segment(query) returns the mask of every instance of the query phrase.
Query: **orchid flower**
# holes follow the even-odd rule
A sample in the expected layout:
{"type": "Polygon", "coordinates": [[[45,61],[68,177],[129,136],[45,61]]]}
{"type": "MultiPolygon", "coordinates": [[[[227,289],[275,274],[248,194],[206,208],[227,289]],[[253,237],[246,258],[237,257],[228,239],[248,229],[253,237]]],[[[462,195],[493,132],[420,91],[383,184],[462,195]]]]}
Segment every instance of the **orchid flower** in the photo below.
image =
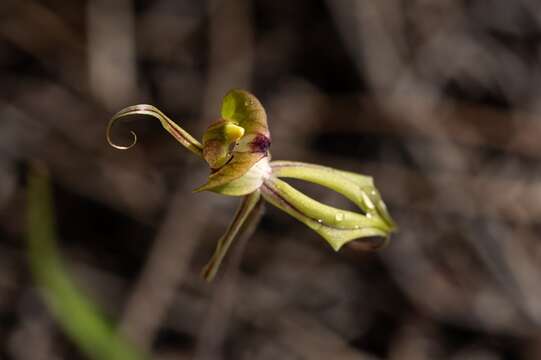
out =
{"type": "Polygon", "coordinates": [[[212,279],[230,246],[259,202],[265,200],[303,223],[323,237],[335,251],[351,241],[357,240],[357,247],[366,250],[374,250],[385,245],[391,233],[397,230],[371,177],[318,165],[291,161],[271,161],[270,149],[271,139],[265,111],[258,99],[247,91],[234,89],[228,92],[223,99],[220,119],[209,126],[203,136],[201,143],[152,105],[141,104],[124,108],[111,118],[106,129],[106,137],[109,144],[118,149],[130,149],[137,141],[137,135],[132,131],[133,142],[126,146],[117,145],[111,139],[111,130],[116,121],[127,116],[136,114],[149,115],[159,120],[162,126],[179,142],[190,151],[204,159],[210,167],[208,182],[194,191],[209,191],[226,195],[243,197],[234,219],[218,242],[215,252],[203,271],[204,279],[212,279]],[[323,204],[309,197],[285,182],[280,178],[294,178],[314,183],[338,192],[356,205],[361,212],[344,210],[323,204]]]}

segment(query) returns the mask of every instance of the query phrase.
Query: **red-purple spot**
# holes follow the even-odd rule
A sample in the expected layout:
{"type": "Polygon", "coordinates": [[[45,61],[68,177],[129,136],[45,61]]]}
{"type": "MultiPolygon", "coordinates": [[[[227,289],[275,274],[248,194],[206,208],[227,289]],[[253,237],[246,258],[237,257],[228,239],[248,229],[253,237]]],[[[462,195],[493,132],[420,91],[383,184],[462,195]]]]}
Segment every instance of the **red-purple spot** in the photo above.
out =
{"type": "Polygon", "coordinates": [[[271,142],[269,138],[267,136],[260,134],[258,134],[252,141],[250,144],[253,152],[267,152],[267,151],[270,147],[271,142]]]}

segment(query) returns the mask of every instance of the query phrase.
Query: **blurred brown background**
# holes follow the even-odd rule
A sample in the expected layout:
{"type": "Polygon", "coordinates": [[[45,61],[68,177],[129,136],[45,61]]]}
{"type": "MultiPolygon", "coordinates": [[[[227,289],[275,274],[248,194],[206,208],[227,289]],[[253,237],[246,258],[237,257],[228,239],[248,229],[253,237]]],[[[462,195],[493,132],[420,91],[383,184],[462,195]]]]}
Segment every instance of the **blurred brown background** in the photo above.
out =
{"type": "MultiPolygon", "coordinates": [[[[541,205],[541,126],[539,118],[541,111],[541,2],[534,0],[396,0],[258,1],[102,0],[1,0],[0,7],[0,353],[2,359],[79,359],[83,356],[58,327],[35,290],[28,269],[24,243],[25,177],[29,160],[40,159],[49,167],[54,182],[60,248],[79,284],[119,322],[122,333],[158,359],[541,359],[541,248],[539,244],[541,205]],[[239,200],[208,193],[195,195],[190,191],[205,181],[207,167],[169,137],[154,120],[141,117],[117,127],[116,136],[127,141],[130,127],[139,134],[139,144],[127,153],[112,149],[105,143],[104,132],[108,118],[122,107],[143,102],[157,106],[197,138],[218,115],[221,97],[232,87],[250,89],[266,107],[273,138],[273,158],[313,162],[372,175],[400,228],[389,247],[377,253],[360,253],[349,247],[336,254],[316,233],[269,205],[255,236],[234,249],[216,281],[209,285],[200,280],[199,272],[231,218],[239,200]]],[[[341,203],[334,193],[294,183],[327,203],[341,203]]]]}

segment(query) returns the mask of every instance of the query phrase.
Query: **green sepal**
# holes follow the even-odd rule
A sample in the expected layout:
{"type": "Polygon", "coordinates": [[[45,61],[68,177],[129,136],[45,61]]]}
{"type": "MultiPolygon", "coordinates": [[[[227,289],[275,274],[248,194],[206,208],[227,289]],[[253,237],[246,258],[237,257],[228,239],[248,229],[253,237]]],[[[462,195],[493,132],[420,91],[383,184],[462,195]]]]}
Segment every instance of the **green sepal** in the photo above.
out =
{"type": "Polygon", "coordinates": [[[329,188],[341,194],[355,204],[367,214],[376,215],[382,218],[391,230],[396,231],[396,225],[388,212],[379,192],[374,185],[372,177],[319,165],[292,161],[274,161],[270,163],[273,175],[277,177],[295,178],[315,183],[322,186],[329,188]]]}
{"type": "Polygon", "coordinates": [[[322,236],[336,252],[346,243],[361,238],[379,236],[383,240],[367,239],[359,244],[365,249],[372,250],[383,246],[393,229],[385,220],[375,213],[362,214],[335,208],[321,203],[305,195],[273,175],[265,181],[261,189],[263,197],[272,204],[299,220],[322,236]]]}
{"type": "Polygon", "coordinates": [[[245,222],[250,216],[253,210],[260,199],[260,191],[256,191],[244,197],[237,211],[233,220],[222,237],[218,241],[215,251],[210,260],[202,270],[202,275],[207,281],[211,281],[216,274],[228,250],[245,222]]]}
{"type": "Polygon", "coordinates": [[[223,119],[231,121],[235,124],[244,128],[247,134],[261,134],[270,137],[267,121],[267,115],[262,105],[256,97],[245,90],[233,89],[228,92],[223,98],[221,110],[221,115],[223,119]]]}

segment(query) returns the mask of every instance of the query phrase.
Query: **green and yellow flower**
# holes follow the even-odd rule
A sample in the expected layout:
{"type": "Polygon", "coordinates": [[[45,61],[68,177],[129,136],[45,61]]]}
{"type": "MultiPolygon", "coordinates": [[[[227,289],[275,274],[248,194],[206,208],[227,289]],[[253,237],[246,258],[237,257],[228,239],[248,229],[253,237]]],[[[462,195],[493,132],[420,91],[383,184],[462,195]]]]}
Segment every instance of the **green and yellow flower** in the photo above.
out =
{"type": "Polygon", "coordinates": [[[271,161],[270,150],[271,139],[264,108],[255,96],[243,90],[230,90],[223,99],[220,119],[211,124],[205,132],[201,143],[194,138],[159,110],[151,105],[137,105],[125,108],[112,117],[107,127],[106,136],[110,145],[119,149],[130,149],[138,139],[133,131],[133,142],[127,146],[120,146],[113,143],[110,136],[113,124],[119,119],[134,114],[150,115],[158,119],[166,130],[185,147],[205,160],[211,171],[207,182],[194,191],[209,191],[232,196],[242,196],[243,200],[232,223],[219,241],[213,257],[202,272],[207,281],[212,279],[232,242],[259,202],[265,200],[303,223],[321,235],[336,252],[344,245],[355,240],[361,249],[372,250],[382,247],[396,227],[371,177],[318,165],[289,161],[271,161]],[[323,204],[295,189],[280,178],[294,178],[314,183],[338,192],[356,205],[360,211],[356,212],[339,209],[323,204]]]}

